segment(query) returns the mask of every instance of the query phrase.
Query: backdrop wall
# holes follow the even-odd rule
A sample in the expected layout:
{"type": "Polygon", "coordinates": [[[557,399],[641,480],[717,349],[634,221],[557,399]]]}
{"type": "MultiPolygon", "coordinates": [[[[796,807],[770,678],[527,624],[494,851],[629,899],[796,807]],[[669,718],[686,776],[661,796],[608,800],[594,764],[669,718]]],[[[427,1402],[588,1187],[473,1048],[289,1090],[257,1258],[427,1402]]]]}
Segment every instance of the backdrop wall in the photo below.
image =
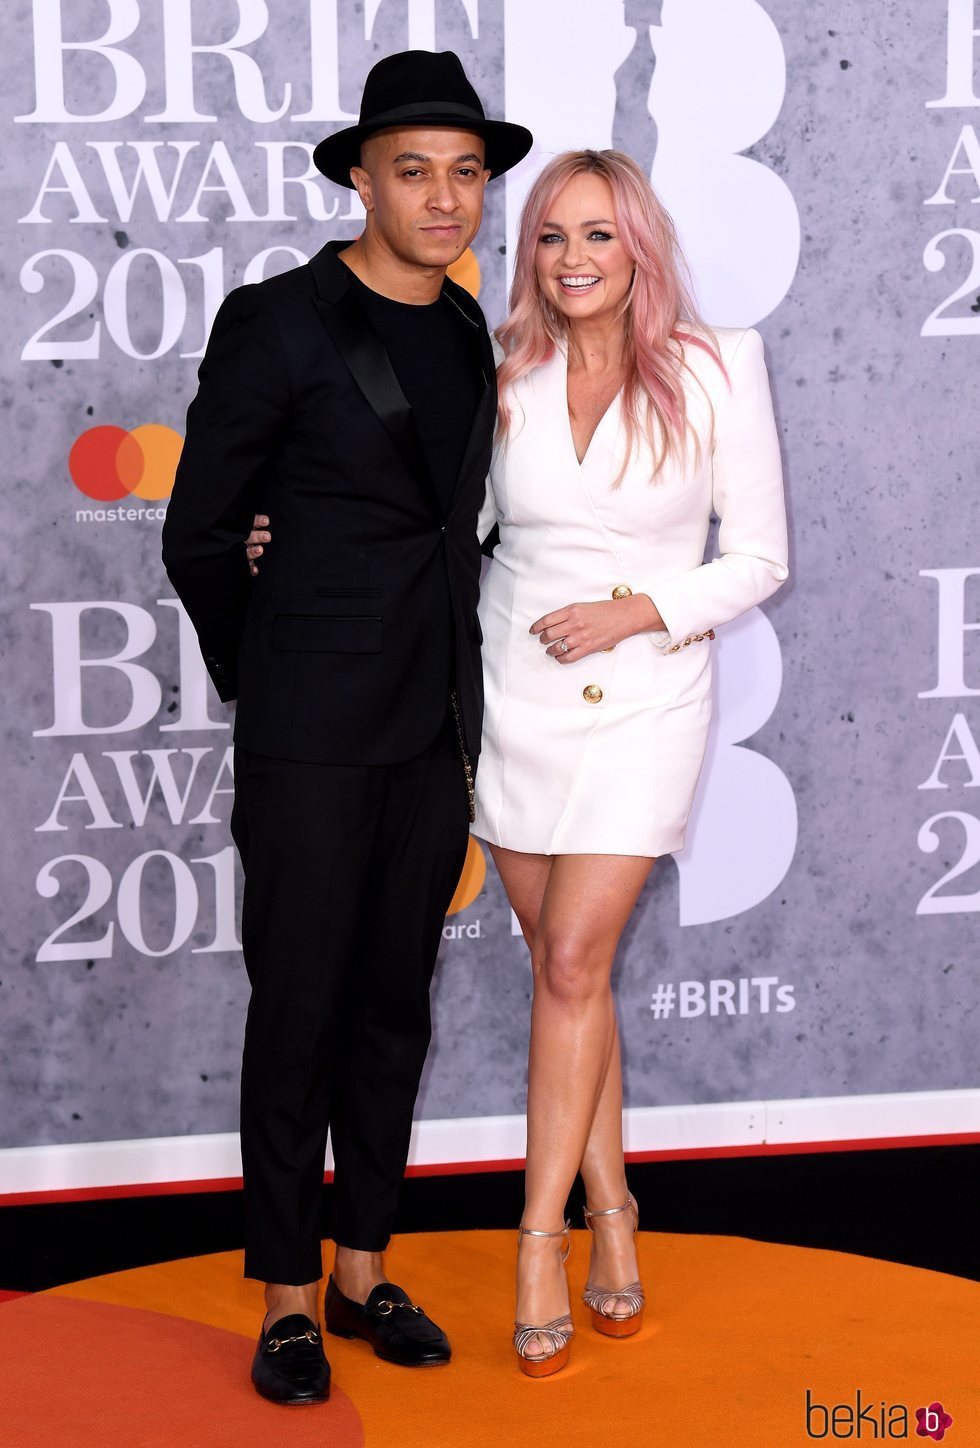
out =
{"type": "MultiPolygon", "coordinates": [[[[493,325],[502,319],[520,203],[541,164],[558,149],[617,145],[642,161],[676,220],[707,320],[763,331],[784,446],[791,514],[793,578],[771,604],[718,632],[719,707],[687,851],[659,865],[627,934],[617,978],[634,1151],[980,1132],[974,915],[980,908],[980,749],[980,565],[974,431],[980,327],[980,141],[976,135],[980,7],[971,0],[894,0],[875,6],[766,0],[71,0],[11,4],[0,68],[9,105],[0,173],[5,488],[3,492],[3,965],[0,982],[0,1193],[237,1176],[237,1079],[246,990],[237,937],[238,865],[229,840],[231,715],[216,700],[159,561],[159,531],[210,319],[229,288],[302,262],[330,237],[355,237],[364,222],[355,198],[312,171],[311,147],[355,114],[365,73],[380,55],[409,46],[458,51],[491,113],[529,124],[539,143],[528,161],[489,191],[485,224],[465,273],[493,325]]],[[[418,1163],[520,1157],[530,971],[501,888],[475,841],[444,940],[435,994],[436,1037],[420,1104],[418,1163]]]]}

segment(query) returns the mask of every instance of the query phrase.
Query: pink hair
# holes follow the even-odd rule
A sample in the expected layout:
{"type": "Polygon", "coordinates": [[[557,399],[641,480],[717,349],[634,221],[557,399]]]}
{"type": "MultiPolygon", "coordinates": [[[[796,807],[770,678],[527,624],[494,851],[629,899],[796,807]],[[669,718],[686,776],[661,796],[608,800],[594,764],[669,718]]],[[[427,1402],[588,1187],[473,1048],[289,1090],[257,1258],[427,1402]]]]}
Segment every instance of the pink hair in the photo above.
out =
{"type": "Polygon", "coordinates": [[[536,250],[545,220],[558,194],[575,175],[590,174],[604,178],[611,188],[616,224],[625,250],[635,263],[634,279],[624,305],[626,380],[622,397],[626,429],[626,454],[617,482],[621,480],[638,439],[643,437],[654,451],[654,477],[686,437],[689,427],[683,381],[685,343],[703,348],[725,371],[717,350],[690,330],[702,325],[683,277],[684,266],[671,219],[654,193],[645,174],[627,154],[612,150],[561,153],[545,167],[527,195],[520,223],[509,316],[496,333],[506,355],[498,370],[498,434],[505,437],[511,422],[508,392],[521,377],[550,360],[567,335],[567,321],[541,292],[536,273],[536,250]]]}

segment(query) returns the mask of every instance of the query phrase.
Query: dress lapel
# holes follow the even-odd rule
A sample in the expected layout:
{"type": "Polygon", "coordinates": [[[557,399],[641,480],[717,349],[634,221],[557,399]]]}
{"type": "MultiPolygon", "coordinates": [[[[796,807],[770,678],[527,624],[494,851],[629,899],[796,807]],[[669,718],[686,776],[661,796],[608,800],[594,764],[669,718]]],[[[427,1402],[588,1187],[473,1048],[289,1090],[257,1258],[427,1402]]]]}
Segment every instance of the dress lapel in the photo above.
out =
{"type": "Polygon", "coordinates": [[[564,437],[571,464],[575,467],[583,488],[591,495],[590,481],[604,493],[617,474],[620,463],[615,460],[615,450],[622,440],[620,427],[622,399],[622,389],[613,399],[599,420],[581,462],[577,458],[567,398],[567,379],[568,363],[566,350],[557,348],[554,369],[555,404],[559,414],[557,419],[564,437]]]}

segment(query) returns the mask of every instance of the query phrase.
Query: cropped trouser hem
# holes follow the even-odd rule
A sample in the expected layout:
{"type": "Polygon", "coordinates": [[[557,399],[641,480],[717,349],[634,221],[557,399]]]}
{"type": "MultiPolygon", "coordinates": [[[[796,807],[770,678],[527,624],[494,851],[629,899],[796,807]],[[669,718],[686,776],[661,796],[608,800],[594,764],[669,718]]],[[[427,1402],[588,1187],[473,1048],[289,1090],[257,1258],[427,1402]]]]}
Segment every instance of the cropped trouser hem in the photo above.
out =
{"type": "Polygon", "coordinates": [[[408,1153],[413,1111],[431,1032],[429,991],[446,911],[462,869],[469,837],[465,778],[453,731],[449,725],[417,759],[385,767],[312,765],[236,751],[236,796],[232,825],[245,870],[242,939],[251,988],[243,1054],[241,1124],[246,1236],[245,1274],[266,1281],[300,1285],[320,1277],[324,1162],[329,1128],[334,1160],[333,1233],[340,1244],[364,1251],[382,1251],[390,1238],[408,1153]]]}
{"type": "Polygon", "coordinates": [[[303,1286],[320,1280],[323,1275],[322,1253],[318,1253],[315,1258],[310,1256],[305,1257],[288,1268],[280,1261],[263,1257],[246,1249],[244,1263],[244,1277],[268,1283],[297,1286],[303,1286]]]}

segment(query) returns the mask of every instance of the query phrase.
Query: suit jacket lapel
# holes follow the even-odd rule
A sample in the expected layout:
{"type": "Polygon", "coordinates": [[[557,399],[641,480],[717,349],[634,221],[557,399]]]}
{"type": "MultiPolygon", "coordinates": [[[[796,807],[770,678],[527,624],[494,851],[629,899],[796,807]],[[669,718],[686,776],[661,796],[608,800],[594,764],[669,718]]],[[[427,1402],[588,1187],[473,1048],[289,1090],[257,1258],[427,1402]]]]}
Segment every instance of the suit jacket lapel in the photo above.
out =
{"type": "MultiPolygon", "coordinates": [[[[443,511],[420,443],[409,404],[395,374],[388,354],[359,304],[347,268],[336,255],[345,243],[330,243],[309,261],[317,287],[316,306],[324,326],[333,338],[355,382],[413,475],[417,478],[437,516],[443,511]]],[[[494,360],[488,334],[449,296],[473,345],[484,382],[450,503],[454,502],[461,484],[469,476],[494,425],[497,393],[494,360]]]]}
{"type": "MultiPolygon", "coordinates": [[[[475,411],[471,430],[453,492],[454,501],[461,484],[470,477],[479,457],[487,452],[487,438],[492,435],[496,420],[496,407],[497,395],[495,381],[492,375],[490,382],[485,388],[475,411]]],[[[485,469],[481,469],[480,475],[478,480],[482,489],[485,482],[485,469]]]]}
{"type": "MultiPolygon", "coordinates": [[[[483,389],[475,410],[470,432],[455,483],[452,496],[454,503],[461,484],[469,477],[478,458],[486,449],[486,441],[495,426],[497,397],[496,376],[492,349],[488,333],[465,314],[450,297],[459,314],[462,323],[472,337],[483,379],[483,389]]],[[[486,480],[482,475],[479,480],[481,487],[486,480]]]]}
{"type": "Polygon", "coordinates": [[[333,339],[357,386],[376,415],[409,469],[423,487],[432,506],[439,507],[434,485],[418,438],[410,406],[397,379],[386,349],[372,328],[349,280],[347,269],[337,258],[335,247],[331,244],[312,259],[310,265],[317,283],[319,295],[314,299],[320,318],[333,339]]]}

